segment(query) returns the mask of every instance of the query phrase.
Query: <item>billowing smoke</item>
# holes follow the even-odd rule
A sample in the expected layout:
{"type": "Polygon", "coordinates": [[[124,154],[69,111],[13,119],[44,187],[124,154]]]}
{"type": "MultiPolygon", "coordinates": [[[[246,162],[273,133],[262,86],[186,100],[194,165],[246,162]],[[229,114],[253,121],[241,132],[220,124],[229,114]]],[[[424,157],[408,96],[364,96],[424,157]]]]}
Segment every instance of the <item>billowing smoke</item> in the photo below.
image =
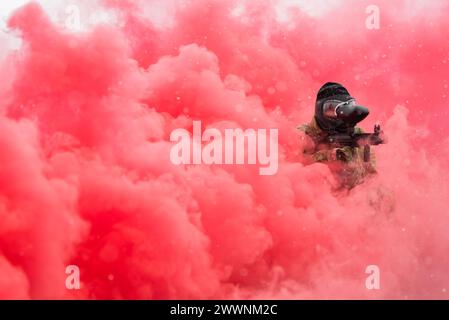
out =
{"type": "Polygon", "coordinates": [[[366,27],[368,1],[333,2],[322,12],[311,14],[296,6],[285,6],[279,1],[106,1],[99,4],[116,18],[81,31],[68,30],[48,17],[39,4],[31,3],[12,14],[7,27],[22,42],[18,50],[1,47],[0,122],[0,298],[172,299],[177,298],[394,298],[448,298],[449,283],[449,212],[448,127],[449,21],[443,14],[449,10],[447,1],[434,1],[431,6],[419,1],[377,1],[380,15],[379,29],[366,27]],[[369,107],[372,114],[361,126],[369,132],[378,120],[389,138],[388,144],[375,148],[379,174],[348,192],[335,192],[335,178],[325,164],[305,165],[302,157],[303,141],[296,127],[312,118],[316,91],[326,81],[342,82],[360,103],[369,107]],[[279,170],[275,176],[261,176],[255,165],[175,165],[170,162],[170,133],[177,128],[191,129],[194,119],[211,128],[279,128],[279,170]],[[378,265],[381,276],[381,289],[369,290],[365,287],[366,266],[378,265]],[[65,285],[67,265],[76,265],[80,268],[81,290],[68,290],[65,285]]]}

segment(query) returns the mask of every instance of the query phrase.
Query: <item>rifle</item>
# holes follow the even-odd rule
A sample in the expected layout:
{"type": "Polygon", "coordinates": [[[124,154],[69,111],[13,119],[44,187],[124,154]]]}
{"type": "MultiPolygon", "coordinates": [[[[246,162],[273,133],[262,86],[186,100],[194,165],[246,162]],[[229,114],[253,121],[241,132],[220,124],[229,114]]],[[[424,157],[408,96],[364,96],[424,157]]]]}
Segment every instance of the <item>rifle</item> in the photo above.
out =
{"type": "MultiPolygon", "coordinates": [[[[332,148],[336,148],[351,147],[351,148],[362,147],[364,148],[364,161],[369,163],[370,159],[370,146],[374,146],[386,143],[386,139],[382,130],[379,124],[374,125],[374,133],[354,133],[354,128],[348,128],[347,132],[343,133],[338,132],[329,134],[319,141],[319,144],[324,144],[332,148]]],[[[344,160],[345,156],[343,152],[337,153],[337,159],[344,160]]]]}

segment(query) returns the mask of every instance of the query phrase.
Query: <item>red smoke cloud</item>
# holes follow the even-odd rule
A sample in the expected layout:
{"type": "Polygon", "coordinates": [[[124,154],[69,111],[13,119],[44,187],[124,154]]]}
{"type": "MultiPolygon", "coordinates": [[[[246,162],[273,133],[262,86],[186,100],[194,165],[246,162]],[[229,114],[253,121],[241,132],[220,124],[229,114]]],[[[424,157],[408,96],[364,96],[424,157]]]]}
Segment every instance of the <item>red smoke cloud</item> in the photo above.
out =
{"type": "Polygon", "coordinates": [[[414,14],[404,1],[380,1],[381,29],[369,31],[365,26],[367,1],[347,2],[316,18],[293,8],[288,12],[289,24],[276,21],[276,1],[193,1],[186,6],[173,0],[173,25],[158,28],[141,12],[143,7],[151,8],[153,1],[106,1],[102,5],[118,12],[119,25],[101,25],[87,32],[71,33],[53,24],[39,6],[32,3],[15,12],[8,25],[24,41],[19,51],[11,52],[1,63],[0,112],[0,298],[116,298],[120,299],[203,298],[448,298],[449,285],[448,182],[448,117],[447,104],[449,64],[448,21],[443,15],[449,8],[442,0],[439,10],[424,8],[414,14]],[[333,192],[333,176],[323,164],[303,165],[301,137],[294,127],[312,118],[316,91],[325,81],[341,81],[360,102],[370,108],[371,116],[361,125],[369,131],[376,120],[382,122],[390,142],[376,149],[379,175],[345,194],[333,192]],[[260,176],[255,166],[173,166],[170,161],[170,132],[177,127],[191,128],[192,120],[201,120],[204,126],[223,128],[279,128],[280,156],[279,172],[273,176],[260,176]],[[72,292],[65,288],[65,266],[75,264],[81,270],[81,290],[72,292]],[[374,264],[381,268],[381,291],[365,289],[365,267],[374,264]],[[243,7],[237,15],[236,6],[243,7]]]}

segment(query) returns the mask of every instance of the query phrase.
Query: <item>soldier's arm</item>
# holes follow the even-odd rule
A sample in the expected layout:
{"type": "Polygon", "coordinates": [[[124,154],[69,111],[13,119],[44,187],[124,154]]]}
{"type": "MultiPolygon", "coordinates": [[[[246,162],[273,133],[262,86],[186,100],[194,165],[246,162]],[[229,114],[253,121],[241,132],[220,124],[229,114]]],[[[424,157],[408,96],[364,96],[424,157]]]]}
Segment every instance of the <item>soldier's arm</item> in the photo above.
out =
{"type": "Polygon", "coordinates": [[[313,154],[313,158],[315,162],[322,162],[331,161],[332,159],[332,154],[331,150],[319,150],[313,154]]]}

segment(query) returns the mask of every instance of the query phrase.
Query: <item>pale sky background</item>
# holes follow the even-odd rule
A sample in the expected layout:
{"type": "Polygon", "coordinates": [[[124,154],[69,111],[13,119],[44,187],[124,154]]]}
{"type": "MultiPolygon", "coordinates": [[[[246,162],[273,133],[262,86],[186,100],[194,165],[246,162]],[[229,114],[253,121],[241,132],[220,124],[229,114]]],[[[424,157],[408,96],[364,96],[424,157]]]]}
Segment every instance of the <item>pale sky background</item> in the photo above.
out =
{"type": "MultiPolygon", "coordinates": [[[[286,19],[285,9],[294,6],[300,7],[312,16],[317,16],[336,6],[344,4],[345,0],[277,0],[278,4],[277,9],[277,13],[280,20],[286,19]]],[[[50,16],[55,19],[59,15],[63,15],[67,7],[74,4],[84,3],[90,6],[95,5],[96,0],[34,0],[42,5],[50,16]]],[[[406,7],[408,12],[402,12],[401,14],[410,15],[419,14],[424,8],[433,7],[436,11],[441,3],[448,0],[405,0],[406,7]]],[[[31,0],[0,0],[0,29],[4,29],[7,18],[13,11],[31,0]]],[[[150,12],[152,20],[163,20],[166,14],[167,8],[164,9],[164,5],[169,1],[161,0],[155,0],[151,8],[142,8],[145,13],[150,12]]],[[[252,0],[242,0],[243,3],[252,0]]]]}
{"type": "MultiPolygon", "coordinates": [[[[0,0],[0,18],[2,21],[3,26],[5,24],[4,23],[7,18],[14,10],[28,2],[30,1],[28,0],[0,0]]],[[[57,1],[53,0],[40,0],[36,2],[38,2],[47,10],[51,10],[52,7],[56,7],[60,2],[60,4],[66,2],[66,1],[61,0],[57,1]]]]}
{"type": "MultiPolygon", "coordinates": [[[[330,7],[332,7],[342,0],[279,0],[279,10],[282,15],[282,9],[291,6],[300,6],[310,14],[313,15],[318,15],[330,7]]],[[[64,12],[66,6],[77,3],[80,1],[72,0],[34,0],[39,3],[40,3],[51,16],[55,17],[58,13],[64,12]]],[[[3,26],[6,19],[14,10],[30,1],[28,0],[0,0],[0,17],[3,26]]],[[[164,3],[164,0],[160,0],[160,3],[164,3]]]]}
{"type": "MultiPolygon", "coordinates": [[[[108,20],[107,11],[105,16],[105,10],[95,10],[96,0],[36,0],[34,1],[40,3],[52,20],[64,24],[64,19],[67,15],[66,11],[68,7],[74,4],[85,4],[80,6],[81,10],[81,15],[82,29],[87,29],[98,21],[108,20]],[[88,10],[83,10],[86,6],[90,6],[88,10]],[[90,15],[87,19],[86,20],[86,15],[90,15]]],[[[20,42],[8,32],[6,25],[8,17],[19,7],[31,1],[29,0],[0,0],[0,59],[3,58],[8,50],[19,46],[20,42]]],[[[299,6],[312,15],[318,15],[340,2],[342,0],[278,0],[279,4],[276,11],[280,21],[288,20],[288,16],[285,13],[285,9],[292,6],[299,6]]],[[[149,16],[156,26],[166,24],[170,25],[170,9],[165,0],[155,1],[153,5],[142,9],[144,16],[149,16]]],[[[242,0],[242,4],[243,2],[252,0],[242,0]]]]}
{"type": "MultiPolygon", "coordinates": [[[[109,21],[114,19],[112,15],[103,9],[98,10],[97,0],[34,0],[40,3],[52,20],[63,24],[68,15],[66,11],[72,4],[77,4],[81,10],[80,14],[81,30],[89,29],[99,21],[109,21]]],[[[276,12],[279,21],[288,23],[288,18],[287,9],[291,7],[300,7],[310,15],[317,17],[336,6],[344,4],[345,0],[277,0],[276,12]]],[[[0,59],[4,57],[7,51],[12,48],[17,47],[20,43],[17,38],[8,33],[6,26],[6,21],[13,11],[31,0],[0,0],[0,59]]],[[[153,0],[153,4],[142,8],[142,14],[150,18],[157,27],[171,24],[170,8],[168,2],[164,0],[153,0]]],[[[398,13],[398,18],[408,19],[417,14],[423,14],[423,9],[432,9],[426,11],[426,15],[430,12],[439,12],[439,6],[447,0],[405,0],[405,8],[403,12],[398,13]]],[[[243,8],[245,2],[250,0],[241,0],[243,8]]],[[[180,2],[184,0],[176,0],[180,2]]]]}

